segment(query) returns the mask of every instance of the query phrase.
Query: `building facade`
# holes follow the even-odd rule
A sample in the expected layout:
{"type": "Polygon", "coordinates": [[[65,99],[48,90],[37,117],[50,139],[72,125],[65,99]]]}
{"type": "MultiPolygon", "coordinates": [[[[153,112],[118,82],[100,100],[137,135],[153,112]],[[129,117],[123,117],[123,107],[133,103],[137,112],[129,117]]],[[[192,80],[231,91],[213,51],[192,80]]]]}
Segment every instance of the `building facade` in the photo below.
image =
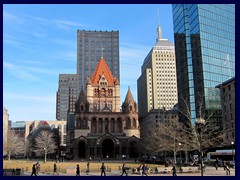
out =
{"type": "Polygon", "coordinates": [[[70,112],[74,112],[75,110],[75,105],[77,98],[77,75],[75,74],[61,74],[59,75],[58,90],[56,94],[56,119],[60,121],[66,121],[67,119],[67,114],[70,110],[70,112]]]}
{"type": "Polygon", "coordinates": [[[231,142],[235,142],[235,99],[235,77],[234,77],[230,79],[217,86],[216,87],[220,89],[221,101],[222,112],[222,116],[223,130],[225,134],[224,141],[224,145],[228,146],[231,145],[231,142]]]}
{"type": "MultiPolygon", "coordinates": [[[[3,108],[3,147],[7,142],[8,133],[9,125],[8,127],[9,121],[9,116],[8,111],[4,106],[3,108]]],[[[7,153],[3,151],[3,155],[4,155],[7,153]]]]}
{"type": "Polygon", "coordinates": [[[137,105],[133,98],[130,88],[128,91],[124,102],[122,105],[122,113],[120,110],[120,84],[118,78],[113,76],[106,62],[102,57],[96,67],[94,72],[87,80],[86,94],[82,87],[75,109],[75,113],[69,113],[67,132],[67,154],[72,155],[74,159],[79,159],[90,158],[95,159],[104,158],[119,159],[123,157],[133,158],[139,157],[139,153],[138,144],[140,135],[139,131],[138,114],[137,105]]]}
{"type": "Polygon", "coordinates": [[[191,112],[191,120],[194,125],[196,117],[209,118],[210,116],[209,122],[215,127],[221,127],[221,114],[220,91],[215,86],[225,81],[230,78],[235,76],[235,4],[173,4],[172,6],[174,30],[175,47],[176,55],[177,78],[178,92],[178,98],[179,108],[182,109],[186,108],[183,100],[186,100],[187,104],[191,112]],[[201,107],[205,108],[201,111],[201,107]]]}
{"type": "Polygon", "coordinates": [[[25,130],[25,138],[26,140],[29,135],[29,134],[38,128],[47,124],[48,125],[53,129],[57,128],[59,129],[60,141],[60,146],[66,146],[66,131],[67,127],[66,126],[67,121],[48,120],[44,120],[40,121],[39,120],[35,120],[33,121],[26,121],[25,130]]]}
{"type": "Polygon", "coordinates": [[[138,93],[139,114],[140,118],[146,116],[149,111],[153,109],[163,109],[168,110],[172,109],[177,102],[178,99],[177,94],[176,68],[175,59],[175,51],[173,43],[162,37],[162,31],[160,26],[158,26],[157,31],[157,42],[151,50],[145,59],[141,68],[141,75],[137,81],[138,93]]]}
{"type": "Polygon", "coordinates": [[[109,68],[113,74],[116,78],[120,79],[119,58],[119,32],[117,31],[93,31],[77,30],[77,76],[78,80],[77,87],[78,91],[77,93],[78,95],[82,87],[86,87],[87,79],[87,78],[91,76],[94,71],[94,68],[97,64],[99,59],[100,58],[102,53],[105,60],[106,58],[106,64],[107,62],[109,68]]]}

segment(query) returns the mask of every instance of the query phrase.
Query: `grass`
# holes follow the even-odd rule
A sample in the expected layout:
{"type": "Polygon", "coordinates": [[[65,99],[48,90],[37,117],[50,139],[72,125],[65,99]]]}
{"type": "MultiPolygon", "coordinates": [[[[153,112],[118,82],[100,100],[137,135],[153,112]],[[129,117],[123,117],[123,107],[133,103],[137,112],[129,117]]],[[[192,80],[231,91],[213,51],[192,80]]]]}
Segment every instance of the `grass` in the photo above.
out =
{"type": "MultiPolygon", "coordinates": [[[[14,169],[19,168],[23,170],[24,171],[31,171],[32,169],[33,164],[36,164],[38,161],[36,160],[28,160],[30,161],[24,160],[12,160],[9,162],[8,160],[4,160],[3,163],[3,168],[6,169],[14,169]]],[[[86,160],[85,162],[75,161],[70,161],[68,162],[58,162],[57,165],[58,172],[66,173],[67,166],[68,167],[72,167],[76,168],[76,165],[79,164],[81,172],[85,172],[87,167],[86,164],[87,164],[86,160]]],[[[45,163],[42,161],[40,161],[39,160],[40,166],[40,172],[53,172],[53,167],[55,162],[51,161],[45,163]]],[[[106,161],[108,162],[104,162],[106,167],[109,168],[111,168],[111,171],[120,170],[119,168],[123,167],[122,166],[122,162],[114,162],[106,161]]],[[[93,172],[97,172],[101,171],[99,169],[101,166],[101,162],[92,161],[91,163],[90,161],[90,171],[93,172]]],[[[142,163],[136,162],[125,162],[127,167],[136,168],[142,163]]],[[[162,166],[163,165],[151,164],[145,164],[149,166],[148,167],[153,169],[153,168],[162,166]]]]}

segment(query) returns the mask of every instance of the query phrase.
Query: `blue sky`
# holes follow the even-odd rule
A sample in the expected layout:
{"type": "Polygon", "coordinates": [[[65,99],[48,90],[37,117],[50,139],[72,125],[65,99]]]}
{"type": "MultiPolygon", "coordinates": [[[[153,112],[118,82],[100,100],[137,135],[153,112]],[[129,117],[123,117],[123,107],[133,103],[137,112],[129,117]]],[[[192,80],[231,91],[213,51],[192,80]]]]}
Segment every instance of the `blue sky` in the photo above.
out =
{"type": "Polygon", "coordinates": [[[120,69],[121,101],[123,101],[127,92],[128,86],[130,86],[131,90],[136,101],[137,101],[137,80],[141,72],[141,66],[148,53],[156,42],[158,18],[163,32],[163,37],[168,39],[173,43],[172,5],[162,4],[144,4],[140,5],[132,4],[110,5],[106,4],[92,5],[83,4],[57,5],[44,4],[40,5],[31,4],[33,5],[21,4],[16,5],[8,4],[3,6],[3,104],[7,109],[12,121],[52,120],[56,119],[56,92],[58,88],[58,80],[59,74],[67,73],[76,73],[76,47],[77,43],[76,39],[77,29],[110,31],[115,30],[119,30],[120,54],[120,69]]]}

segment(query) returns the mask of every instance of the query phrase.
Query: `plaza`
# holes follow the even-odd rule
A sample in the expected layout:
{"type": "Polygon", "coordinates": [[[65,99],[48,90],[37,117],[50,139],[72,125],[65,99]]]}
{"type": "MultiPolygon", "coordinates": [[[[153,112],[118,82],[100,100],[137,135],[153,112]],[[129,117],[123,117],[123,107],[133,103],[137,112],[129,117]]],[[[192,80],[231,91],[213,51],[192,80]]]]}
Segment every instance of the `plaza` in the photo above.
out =
{"type": "MultiPolygon", "coordinates": [[[[90,162],[90,172],[86,175],[86,161],[81,162],[75,161],[67,162],[56,163],[58,168],[58,176],[76,176],[76,165],[79,164],[80,166],[80,176],[100,176],[101,172],[100,171],[101,162],[96,161],[90,162]]],[[[121,168],[123,162],[126,163],[126,166],[132,168],[138,168],[141,162],[126,161],[113,161],[109,160],[104,162],[106,167],[106,176],[120,176],[122,173],[121,168]]],[[[27,162],[21,161],[17,162],[4,163],[4,169],[11,168],[9,167],[16,168],[21,167],[21,173],[14,176],[31,176],[32,171],[30,167],[37,161],[29,161],[27,162]]],[[[146,164],[149,168],[147,175],[150,176],[172,176],[172,171],[171,173],[172,166],[166,167],[162,165],[154,164],[146,164]],[[155,171],[156,167],[160,170],[157,174],[155,171]]],[[[226,171],[220,166],[217,171],[214,166],[210,166],[206,165],[205,172],[204,170],[203,176],[235,176],[235,169],[231,168],[230,169],[231,172],[230,175],[226,175],[226,171]]],[[[201,172],[197,166],[182,167],[183,172],[179,172],[179,168],[177,165],[177,176],[201,176],[201,172]]],[[[40,166],[40,171],[36,176],[53,176],[53,166],[54,162],[48,162],[46,163],[40,162],[41,168],[40,166]]],[[[131,169],[128,172],[128,176],[140,176],[142,175],[138,172],[136,170],[134,174],[131,169]]],[[[6,173],[5,176],[13,176],[12,173],[6,173]]]]}

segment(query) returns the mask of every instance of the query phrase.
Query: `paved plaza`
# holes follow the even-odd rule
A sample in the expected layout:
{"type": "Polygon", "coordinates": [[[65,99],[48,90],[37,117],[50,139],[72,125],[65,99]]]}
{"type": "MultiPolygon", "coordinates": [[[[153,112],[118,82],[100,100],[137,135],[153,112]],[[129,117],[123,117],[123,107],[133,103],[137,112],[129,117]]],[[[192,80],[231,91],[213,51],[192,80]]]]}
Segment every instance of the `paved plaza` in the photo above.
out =
{"type": "MultiPolygon", "coordinates": [[[[226,174],[226,171],[223,170],[223,168],[219,167],[217,171],[215,168],[215,167],[208,166],[205,171],[204,174],[204,176],[227,176],[226,174]]],[[[181,172],[177,173],[177,176],[201,176],[201,173],[199,172],[187,173],[179,173],[181,172]]],[[[117,171],[107,172],[106,171],[106,176],[119,176],[121,175],[121,171],[119,170],[115,170],[117,171]]],[[[81,176],[100,176],[101,172],[100,171],[98,172],[91,172],[87,175],[85,172],[81,172],[81,176]]],[[[151,173],[147,175],[150,176],[172,176],[172,173],[151,173]]],[[[67,173],[59,173],[58,176],[75,176],[77,175],[72,173],[65,174],[67,173]]],[[[51,173],[39,173],[38,176],[53,176],[53,174],[51,173]]],[[[235,176],[235,169],[231,168],[231,174],[229,175],[228,176],[235,176]]],[[[25,172],[22,176],[30,176],[31,174],[30,170],[29,172],[25,172]]],[[[128,176],[140,176],[140,174],[135,174],[129,173],[128,176]]]]}

